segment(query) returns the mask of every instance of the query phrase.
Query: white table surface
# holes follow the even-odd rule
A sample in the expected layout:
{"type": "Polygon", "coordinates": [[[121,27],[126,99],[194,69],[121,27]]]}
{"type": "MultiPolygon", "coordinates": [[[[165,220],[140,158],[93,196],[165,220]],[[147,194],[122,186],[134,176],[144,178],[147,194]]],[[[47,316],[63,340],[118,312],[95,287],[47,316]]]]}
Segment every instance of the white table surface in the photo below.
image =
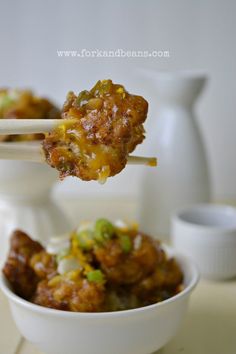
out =
{"type": "MultiPolygon", "coordinates": [[[[176,337],[164,348],[157,353],[163,354],[236,354],[236,280],[225,282],[213,282],[201,280],[198,286],[192,295],[188,312],[184,322],[176,337]]],[[[63,205],[70,216],[75,226],[78,219],[88,219],[103,216],[109,217],[114,219],[118,217],[134,219],[135,215],[136,205],[134,201],[124,200],[113,201],[109,200],[103,201],[73,201],[63,200],[63,205]]],[[[22,339],[11,317],[7,302],[3,295],[0,292],[0,354],[42,354],[30,343],[22,339]]]]}

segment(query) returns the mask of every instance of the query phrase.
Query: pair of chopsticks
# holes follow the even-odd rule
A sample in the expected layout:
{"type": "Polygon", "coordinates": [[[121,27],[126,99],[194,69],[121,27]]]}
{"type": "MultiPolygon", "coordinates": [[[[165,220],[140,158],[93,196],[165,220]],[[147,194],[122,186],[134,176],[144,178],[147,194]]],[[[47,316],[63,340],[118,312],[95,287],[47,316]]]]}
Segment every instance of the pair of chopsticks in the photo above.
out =
{"type": "MultiPolygon", "coordinates": [[[[0,119],[0,135],[10,135],[43,133],[47,133],[51,131],[59,125],[68,122],[68,120],[58,119],[0,119]]],[[[45,162],[45,157],[40,143],[36,144],[32,144],[20,142],[4,142],[0,144],[0,159],[16,160],[20,160],[43,163],[45,162]]],[[[139,165],[156,166],[157,162],[156,158],[149,157],[133,156],[128,156],[128,164],[139,165]]]]}

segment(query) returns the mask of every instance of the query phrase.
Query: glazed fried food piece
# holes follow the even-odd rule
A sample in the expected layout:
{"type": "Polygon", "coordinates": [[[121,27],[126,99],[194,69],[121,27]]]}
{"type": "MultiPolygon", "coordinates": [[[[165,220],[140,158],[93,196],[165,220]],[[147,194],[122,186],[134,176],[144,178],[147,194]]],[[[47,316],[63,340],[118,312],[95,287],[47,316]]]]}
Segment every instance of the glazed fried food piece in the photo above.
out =
{"type": "Polygon", "coordinates": [[[46,137],[43,143],[43,147],[48,164],[59,170],[61,179],[67,176],[76,176],[83,180],[97,180],[104,182],[107,177],[116,175],[124,168],[127,162],[127,157],[144,138],[144,131],[143,124],[146,118],[148,109],[148,104],[145,99],[140,96],[129,94],[122,85],[115,84],[110,80],[97,81],[95,86],[89,91],[82,91],[77,97],[73,92],[69,92],[68,96],[63,108],[62,118],[68,119],[68,123],[58,127],[46,137]]]}
{"type": "Polygon", "coordinates": [[[3,269],[3,272],[8,280],[12,286],[15,293],[22,297],[26,299],[30,299],[34,292],[38,281],[38,277],[30,266],[30,260],[32,256],[42,251],[43,247],[37,242],[32,240],[28,235],[21,231],[17,230],[13,234],[11,238],[10,251],[7,260],[3,269]]]}
{"type": "Polygon", "coordinates": [[[48,285],[48,280],[45,279],[40,281],[32,298],[31,301],[36,304],[42,306],[55,309],[67,311],[68,309],[68,305],[66,302],[58,301],[53,297],[53,292],[52,288],[48,285]]]}
{"type": "Polygon", "coordinates": [[[105,290],[103,282],[90,282],[81,276],[80,272],[72,271],[63,277],[58,275],[50,281],[45,281],[40,282],[37,288],[36,293],[33,299],[34,303],[42,306],[64,310],[78,312],[98,312],[104,310],[105,290]]]}
{"type": "MultiPolygon", "coordinates": [[[[80,259],[81,265],[77,261],[77,270],[71,270],[71,264],[72,254],[69,258],[69,266],[59,267],[59,262],[60,256],[56,261],[56,257],[50,254],[37,242],[32,240],[24,233],[20,231],[15,231],[11,238],[10,250],[8,258],[3,269],[4,274],[12,286],[15,293],[24,298],[42,306],[70,311],[91,312],[100,311],[104,308],[105,290],[105,279],[101,273],[95,270],[88,264],[84,264],[86,272],[82,273],[83,255],[78,249],[76,253],[81,255],[80,259]]],[[[91,257],[84,256],[84,261],[91,260],[91,257]]]]}
{"type": "MultiPolygon", "coordinates": [[[[47,99],[36,96],[32,92],[28,90],[6,89],[0,89],[0,119],[2,118],[7,119],[11,118],[18,119],[60,119],[60,111],[47,99]]],[[[29,141],[36,140],[45,138],[43,134],[29,134],[25,135],[1,135],[0,137],[1,141],[29,141]]]]}
{"type": "Polygon", "coordinates": [[[138,298],[143,300],[146,305],[151,303],[160,301],[166,298],[173,296],[179,292],[180,292],[182,288],[183,276],[182,272],[179,267],[177,263],[174,258],[167,259],[166,254],[161,264],[150,274],[139,282],[130,287],[130,293],[136,295],[138,298]]]}
{"type": "Polygon", "coordinates": [[[118,238],[113,238],[100,247],[95,248],[94,252],[95,256],[108,280],[115,285],[130,284],[138,282],[147,275],[154,271],[161,262],[163,257],[163,252],[158,243],[149,237],[139,232],[131,230],[120,234],[118,238]],[[124,253],[124,246],[122,242],[130,243],[130,250],[124,253]]]}

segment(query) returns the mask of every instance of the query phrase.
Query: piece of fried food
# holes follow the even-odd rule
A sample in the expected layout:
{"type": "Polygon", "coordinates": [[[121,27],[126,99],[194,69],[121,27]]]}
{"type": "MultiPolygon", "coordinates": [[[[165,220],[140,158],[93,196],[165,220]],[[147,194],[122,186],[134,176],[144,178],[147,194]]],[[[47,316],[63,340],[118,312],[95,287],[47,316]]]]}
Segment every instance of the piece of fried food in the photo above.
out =
{"type": "Polygon", "coordinates": [[[39,305],[62,310],[72,311],[89,312],[101,311],[104,309],[105,289],[103,278],[100,282],[90,281],[79,271],[68,272],[64,275],[58,274],[57,269],[56,257],[48,253],[38,242],[34,241],[27,235],[23,232],[17,230],[11,235],[10,251],[6,262],[3,269],[4,274],[10,283],[13,289],[16,294],[39,305]]]}
{"type": "Polygon", "coordinates": [[[103,310],[105,297],[105,288],[103,283],[90,282],[86,279],[82,278],[80,273],[73,271],[65,277],[58,276],[50,280],[44,280],[39,283],[32,301],[34,303],[42,306],[64,310],[78,312],[98,312],[103,310]]]}
{"type": "MultiPolygon", "coordinates": [[[[60,119],[61,115],[59,109],[51,102],[48,99],[39,97],[33,94],[33,92],[29,90],[9,89],[0,89],[0,119],[2,118],[7,119],[11,118],[18,119],[60,119]]],[[[45,134],[26,134],[22,135],[0,135],[0,141],[29,141],[43,139],[45,134]]]]}
{"type": "Polygon", "coordinates": [[[152,273],[145,277],[139,282],[135,284],[130,287],[130,293],[135,295],[145,303],[143,304],[150,304],[155,302],[161,301],[166,298],[173,296],[178,293],[181,289],[182,284],[183,280],[183,274],[176,260],[172,258],[168,259],[164,256],[163,261],[159,265],[152,273]]]}
{"type": "Polygon", "coordinates": [[[127,157],[144,138],[144,129],[143,124],[147,116],[148,104],[146,100],[140,96],[129,94],[122,85],[115,84],[110,80],[97,81],[95,86],[89,91],[82,91],[77,97],[73,92],[69,92],[63,109],[62,118],[68,119],[68,124],[61,125],[46,137],[43,143],[43,147],[48,164],[59,170],[61,179],[67,176],[76,176],[83,180],[97,180],[104,182],[107,177],[116,175],[124,168],[127,162],[127,157]],[[74,123],[69,121],[71,119],[76,121],[74,123]]]}
{"type": "Polygon", "coordinates": [[[34,292],[36,288],[38,281],[38,277],[30,265],[30,261],[32,256],[43,250],[43,247],[37,242],[31,239],[28,235],[21,231],[17,230],[12,234],[11,238],[9,255],[3,269],[3,272],[13,288],[14,292],[18,295],[26,299],[30,299],[34,292]]]}
{"type": "Polygon", "coordinates": [[[132,284],[138,282],[155,270],[162,261],[163,257],[164,257],[163,252],[158,242],[139,232],[131,231],[125,234],[120,236],[120,238],[113,238],[108,241],[99,247],[95,248],[94,253],[97,260],[102,270],[110,282],[115,285],[122,285],[132,284]],[[125,252],[124,249],[125,244],[122,244],[123,237],[126,237],[127,242],[131,242],[129,251],[125,252]]]}

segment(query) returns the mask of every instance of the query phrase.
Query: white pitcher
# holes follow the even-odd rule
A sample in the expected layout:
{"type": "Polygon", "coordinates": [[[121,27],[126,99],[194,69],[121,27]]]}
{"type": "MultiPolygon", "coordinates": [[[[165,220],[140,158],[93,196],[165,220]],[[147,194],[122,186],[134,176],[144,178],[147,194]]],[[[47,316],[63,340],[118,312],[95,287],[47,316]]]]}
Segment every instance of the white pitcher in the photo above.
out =
{"type": "Polygon", "coordinates": [[[140,192],[141,194],[140,199],[139,218],[142,229],[153,235],[166,240],[169,233],[170,214],[177,208],[191,204],[202,202],[208,202],[210,198],[209,177],[205,152],[203,143],[193,111],[194,104],[206,81],[206,77],[202,75],[195,75],[184,73],[147,73],[155,86],[155,95],[158,108],[156,120],[153,120],[152,138],[152,145],[150,152],[158,157],[159,163],[158,168],[146,170],[140,192]]]}

